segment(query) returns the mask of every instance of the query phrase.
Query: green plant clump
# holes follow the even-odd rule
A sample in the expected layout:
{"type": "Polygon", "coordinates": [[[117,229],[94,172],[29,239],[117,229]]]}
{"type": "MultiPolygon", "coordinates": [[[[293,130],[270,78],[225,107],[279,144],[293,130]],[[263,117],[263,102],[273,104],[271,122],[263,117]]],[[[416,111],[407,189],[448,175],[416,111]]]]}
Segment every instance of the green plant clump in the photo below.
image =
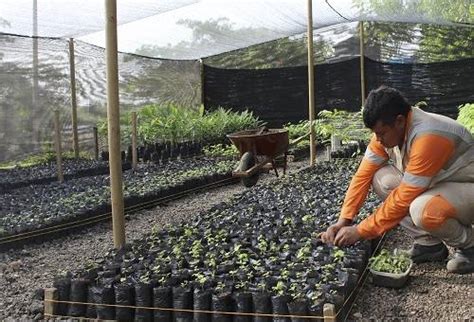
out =
{"type": "Polygon", "coordinates": [[[376,256],[369,259],[369,264],[370,268],[376,271],[389,273],[396,274],[400,274],[406,272],[410,265],[411,261],[408,255],[403,252],[391,254],[388,250],[384,249],[376,256]]]}
{"type": "MultiPolygon", "coordinates": [[[[330,142],[331,135],[335,135],[344,141],[355,141],[359,140],[368,141],[370,140],[370,131],[364,127],[361,112],[349,112],[336,109],[332,111],[324,110],[318,113],[318,118],[314,122],[314,129],[317,141],[324,145],[330,142]]],[[[295,124],[289,123],[284,126],[288,131],[290,140],[294,140],[307,134],[310,129],[310,123],[306,120],[295,124]]],[[[306,138],[298,143],[298,147],[305,147],[309,146],[309,135],[306,138]]]]}
{"type": "Polygon", "coordinates": [[[474,103],[467,103],[459,106],[459,115],[458,113],[457,121],[467,128],[470,132],[474,134],[474,103]]]}
{"type": "Polygon", "coordinates": [[[233,157],[238,156],[238,152],[237,148],[233,145],[214,144],[216,145],[213,145],[207,146],[203,148],[203,152],[206,156],[213,157],[233,157]]]}
{"type": "MultiPolygon", "coordinates": [[[[205,111],[203,106],[197,109],[169,103],[160,105],[158,104],[147,105],[143,107],[137,112],[138,125],[137,131],[139,144],[162,142],[168,142],[172,144],[176,144],[180,142],[189,141],[200,142],[208,144],[214,144],[223,142],[225,135],[234,132],[245,129],[256,128],[264,124],[249,111],[239,112],[233,112],[227,109],[219,108],[212,111],[205,111]]],[[[126,113],[122,115],[120,122],[122,144],[126,145],[130,144],[131,132],[131,113],[126,113]]],[[[107,124],[106,120],[101,120],[98,125],[98,130],[101,137],[107,137],[107,124]]]]}

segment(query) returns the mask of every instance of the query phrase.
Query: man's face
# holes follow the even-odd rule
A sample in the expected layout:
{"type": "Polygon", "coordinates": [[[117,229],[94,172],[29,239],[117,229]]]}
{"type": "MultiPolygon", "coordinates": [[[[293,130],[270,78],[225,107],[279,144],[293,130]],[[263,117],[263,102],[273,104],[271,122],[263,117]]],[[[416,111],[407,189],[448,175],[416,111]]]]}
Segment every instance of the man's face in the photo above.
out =
{"type": "Polygon", "coordinates": [[[377,121],[375,125],[372,129],[376,136],[377,141],[381,143],[384,147],[388,148],[392,148],[398,145],[401,146],[403,142],[405,129],[405,116],[399,115],[395,121],[393,125],[384,124],[381,120],[377,121]]]}

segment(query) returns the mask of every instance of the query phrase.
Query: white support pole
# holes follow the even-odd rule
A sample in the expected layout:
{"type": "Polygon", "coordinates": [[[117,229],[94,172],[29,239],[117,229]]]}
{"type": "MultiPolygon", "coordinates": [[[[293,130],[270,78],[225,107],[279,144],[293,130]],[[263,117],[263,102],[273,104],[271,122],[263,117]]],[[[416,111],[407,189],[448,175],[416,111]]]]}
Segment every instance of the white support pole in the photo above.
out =
{"type": "Polygon", "coordinates": [[[361,94],[361,106],[364,105],[365,101],[366,94],[365,83],[365,67],[364,63],[365,63],[364,59],[365,55],[364,50],[364,25],[363,20],[359,22],[360,54],[360,74],[361,94]]]}
{"type": "Polygon", "coordinates": [[[310,134],[310,166],[314,166],[316,157],[316,150],[315,133],[313,124],[315,119],[315,108],[314,85],[314,61],[313,38],[313,30],[312,7],[312,0],[307,0],[308,14],[307,38],[308,44],[308,80],[309,90],[308,94],[309,110],[310,134]]]}
{"type": "Polygon", "coordinates": [[[120,115],[119,106],[118,75],[117,34],[117,9],[116,0],[105,0],[106,14],[106,56],[107,100],[108,132],[110,178],[112,213],[114,247],[119,248],[125,245],[124,207],[122,184],[122,170],[120,138],[120,128],[119,119],[120,115]]]}
{"type": "Polygon", "coordinates": [[[72,125],[73,143],[73,147],[75,158],[79,158],[78,128],[77,119],[77,111],[76,90],[75,67],[74,39],[70,37],[69,42],[69,55],[70,77],[70,87],[71,97],[72,119],[72,125]]]}

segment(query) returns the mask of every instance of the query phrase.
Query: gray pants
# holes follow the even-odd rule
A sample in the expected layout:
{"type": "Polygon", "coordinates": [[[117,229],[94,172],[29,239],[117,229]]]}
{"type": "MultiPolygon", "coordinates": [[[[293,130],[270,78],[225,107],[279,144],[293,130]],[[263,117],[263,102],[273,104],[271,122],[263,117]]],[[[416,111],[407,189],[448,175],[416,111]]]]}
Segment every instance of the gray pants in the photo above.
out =
{"type": "MultiPolygon", "coordinates": [[[[455,248],[467,248],[474,247],[474,162],[460,170],[448,180],[435,184],[415,199],[410,206],[409,212],[399,224],[415,239],[415,243],[427,246],[437,244],[442,241],[455,248]],[[439,214],[439,218],[435,217],[439,214]]],[[[382,201],[386,199],[390,192],[400,184],[403,176],[402,172],[393,165],[386,165],[375,173],[372,184],[374,191],[382,201]]]]}

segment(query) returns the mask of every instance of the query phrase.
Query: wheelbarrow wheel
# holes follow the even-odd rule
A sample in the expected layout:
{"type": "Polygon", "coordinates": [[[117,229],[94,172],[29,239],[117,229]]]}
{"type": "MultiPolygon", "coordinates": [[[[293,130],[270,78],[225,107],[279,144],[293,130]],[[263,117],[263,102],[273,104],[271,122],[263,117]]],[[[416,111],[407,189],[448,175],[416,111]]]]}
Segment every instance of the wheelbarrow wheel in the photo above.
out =
{"type": "MultiPolygon", "coordinates": [[[[256,159],[254,155],[250,152],[245,152],[242,156],[240,160],[240,162],[238,168],[239,171],[246,171],[254,166],[256,162],[256,159]]],[[[241,181],[245,187],[250,187],[254,186],[257,182],[259,178],[259,172],[257,172],[251,176],[246,177],[242,177],[241,181]]]]}

